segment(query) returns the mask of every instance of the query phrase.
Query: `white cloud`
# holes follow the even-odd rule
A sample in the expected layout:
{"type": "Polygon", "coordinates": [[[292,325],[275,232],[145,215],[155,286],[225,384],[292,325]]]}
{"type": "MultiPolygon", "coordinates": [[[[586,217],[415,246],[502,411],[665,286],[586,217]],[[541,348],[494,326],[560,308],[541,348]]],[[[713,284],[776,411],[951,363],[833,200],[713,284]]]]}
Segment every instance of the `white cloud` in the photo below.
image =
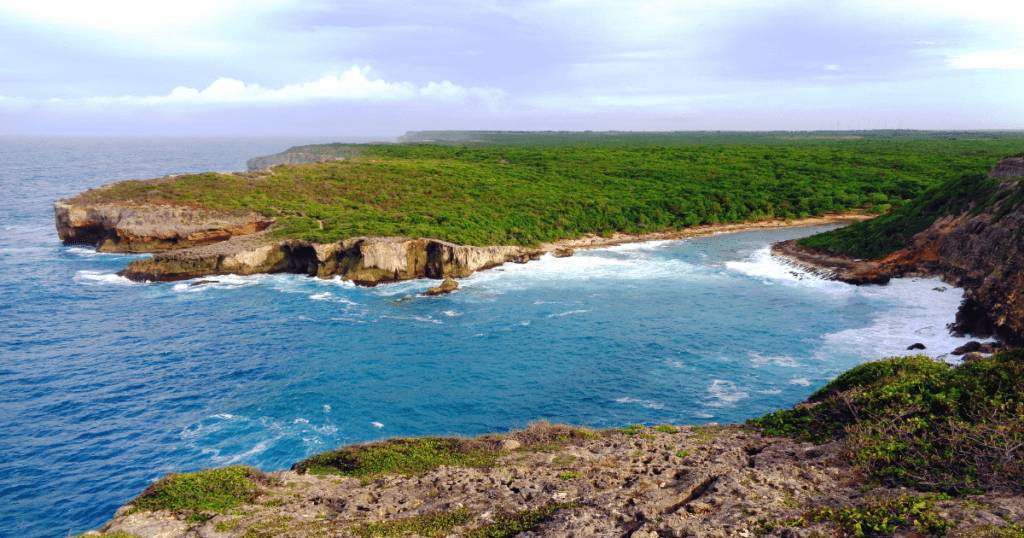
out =
{"type": "Polygon", "coordinates": [[[834,64],[829,64],[824,67],[825,70],[842,70],[838,65],[834,64]]]}
{"type": "Polygon", "coordinates": [[[180,27],[193,27],[216,21],[230,20],[244,13],[261,12],[287,7],[291,2],[283,0],[222,0],[211,2],[207,0],[177,0],[173,2],[140,2],[136,0],[92,0],[88,2],[79,2],[63,0],[0,0],[0,11],[10,16],[30,20],[47,25],[78,28],[108,32],[114,31],[135,33],[147,30],[180,27]]]}
{"type": "MultiPolygon", "coordinates": [[[[463,87],[444,80],[440,83],[430,82],[421,88],[410,82],[390,82],[366,77],[371,68],[354,66],[339,76],[327,75],[317,81],[285,86],[279,89],[264,88],[258,84],[227,78],[220,78],[202,90],[180,86],[173,89],[169,94],[160,96],[147,96],[99,97],[80,99],[54,99],[35,101],[36,104],[48,103],[54,106],[87,106],[91,108],[122,107],[141,108],[165,108],[209,106],[264,105],[282,105],[306,103],[316,101],[400,101],[427,100],[461,101],[476,100],[493,104],[508,94],[496,88],[463,87]]],[[[34,100],[18,99],[22,105],[29,104],[34,100]]]]}
{"type": "Polygon", "coordinates": [[[981,51],[951,56],[948,61],[950,67],[958,69],[997,69],[1024,70],[1024,51],[1003,50],[1001,51],[981,51]]]}

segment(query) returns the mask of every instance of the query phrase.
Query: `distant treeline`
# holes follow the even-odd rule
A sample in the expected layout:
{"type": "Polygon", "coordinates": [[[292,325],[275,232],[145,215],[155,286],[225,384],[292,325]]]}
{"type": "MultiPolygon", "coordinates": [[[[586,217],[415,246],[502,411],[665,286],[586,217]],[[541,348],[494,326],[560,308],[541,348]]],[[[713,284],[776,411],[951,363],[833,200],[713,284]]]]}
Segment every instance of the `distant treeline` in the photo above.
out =
{"type": "MultiPolygon", "coordinates": [[[[232,210],[253,210],[278,217],[276,235],[327,243],[351,236],[396,236],[429,237],[472,245],[504,244],[529,245],[592,233],[610,234],[616,231],[641,233],[718,223],[752,221],[769,218],[796,218],[857,209],[880,213],[902,206],[929,188],[962,175],[986,173],[1000,157],[1019,152],[1024,143],[1022,133],[1003,133],[986,138],[974,132],[975,140],[928,137],[907,140],[821,139],[769,143],[765,138],[734,144],[534,145],[530,146],[386,145],[335,145],[352,158],[315,164],[277,167],[270,172],[188,175],[172,179],[124,183],[116,188],[79,195],[92,200],[140,198],[232,210]]],[[[322,154],[329,154],[332,146],[322,146],[322,154]]]]}

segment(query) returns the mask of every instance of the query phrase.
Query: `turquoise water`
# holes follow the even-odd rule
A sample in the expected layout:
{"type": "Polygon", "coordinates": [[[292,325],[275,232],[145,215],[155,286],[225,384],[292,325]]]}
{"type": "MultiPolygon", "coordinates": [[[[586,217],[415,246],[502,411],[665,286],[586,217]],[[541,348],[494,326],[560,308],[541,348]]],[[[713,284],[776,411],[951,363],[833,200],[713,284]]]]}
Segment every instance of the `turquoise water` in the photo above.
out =
{"type": "Polygon", "coordinates": [[[497,268],[464,279],[457,294],[431,299],[416,296],[437,281],[426,280],[367,288],[291,275],[216,278],[217,284],[198,286],[183,283],[133,284],[113,274],[133,258],[61,246],[53,227],[52,201],[111,181],[187,172],[243,169],[245,159],[318,139],[54,138],[0,138],[0,224],[0,451],[0,536],[66,536],[99,527],[123,504],[164,473],[243,463],[271,471],[337,445],[397,436],[472,435],[521,427],[537,419],[605,427],[633,424],[733,422],[795,404],[843,370],[861,362],[901,352],[917,341],[938,357],[965,341],[946,334],[962,295],[934,280],[898,280],[887,286],[856,287],[819,280],[774,261],[767,253],[769,243],[812,233],[826,227],[747,232],[691,240],[632,244],[497,268]]]}

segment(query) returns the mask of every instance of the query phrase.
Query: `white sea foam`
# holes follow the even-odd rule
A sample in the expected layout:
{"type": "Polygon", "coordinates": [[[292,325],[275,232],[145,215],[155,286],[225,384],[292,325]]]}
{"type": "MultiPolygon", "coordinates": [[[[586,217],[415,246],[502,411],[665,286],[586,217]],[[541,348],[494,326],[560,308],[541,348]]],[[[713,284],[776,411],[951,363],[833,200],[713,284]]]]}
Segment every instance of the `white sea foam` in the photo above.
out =
{"type": "Polygon", "coordinates": [[[104,285],[143,285],[124,277],[116,275],[115,273],[109,273],[101,271],[85,270],[79,270],[73,278],[74,282],[81,285],[91,286],[104,285]]]}
{"type": "Polygon", "coordinates": [[[708,394],[716,401],[705,404],[712,407],[722,407],[734,404],[738,401],[749,397],[748,393],[738,388],[733,382],[725,380],[714,379],[712,383],[708,388],[708,394]]]}
{"type": "Polygon", "coordinates": [[[775,395],[780,394],[783,392],[779,389],[769,389],[765,390],[759,391],[760,393],[764,394],[775,395]]]}
{"type": "Polygon", "coordinates": [[[329,405],[325,405],[323,406],[325,414],[326,413],[329,413],[331,410],[331,406],[329,405]]]}
{"type": "Polygon", "coordinates": [[[823,351],[827,354],[840,351],[857,353],[866,360],[874,360],[888,356],[897,356],[920,353],[936,358],[957,362],[957,357],[949,355],[952,350],[968,342],[971,338],[959,338],[951,335],[945,325],[953,321],[963,297],[962,289],[951,288],[937,279],[894,279],[886,286],[867,286],[857,289],[861,294],[894,304],[894,308],[885,309],[867,328],[849,329],[835,333],[824,335],[825,346],[823,351]],[[908,346],[915,343],[923,343],[927,349],[919,351],[908,351],[908,346]]]}
{"type": "Polygon", "coordinates": [[[789,381],[789,384],[804,386],[810,386],[811,382],[808,378],[794,378],[789,381]]]}
{"type": "Polygon", "coordinates": [[[230,420],[236,417],[235,416],[235,415],[224,413],[219,413],[221,414],[216,414],[209,417],[224,420],[230,420]]]}
{"type": "Polygon", "coordinates": [[[732,271],[739,272],[751,277],[760,279],[766,284],[780,283],[788,285],[801,284],[808,286],[840,289],[847,284],[824,280],[802,268],[788,263],[785,259],[771,255],[770,245],[757,250],[746,259],[725,262],[726,269],[732,271]]]}
{"type": "Polygon", "coordinates": [[[379,422],[378,422],[375,421],[370,423],[375,427],[379,429],[384,427],[384,424],[379,422]]]}
{"type": "Polygon", "coordinates": [[[307,424],[310,422],[306,419],[302,418],[296,418],[298,419],[294,419],[293,424],[307,424]]]}
{"type": "Polygon", "coordinates": [[[328,291],[309,295],[309,299],[317,301],[322,301],[338,303],[355,306],[360,304],[343,297],[339,297],[328,291]]]}
{"type": "Polygon", "coordinates": [[[559,317],[575,314],[582,313],[590,312],[590,310],[573,310],[560,313],[551,314],[547,316],[548,318],[559,317]]]}
{"type": "Polygon", "coordinates": [[[794,367],[794,368],[803,366],[801,362],[793,357],[785,356],[771,356],[765,357],[755,352],[751,352],[748,354],[752,357],[751,362],[755,367],[757,367],[762,365],[771,364],[784,367],[794,367]]]}
{"type": "Polygon", "coordinates": [[[212,450],[216,455],[212,456],[211,460],[222,466],[226,466],[231,465],[247,457],[253,456],[266,450],[268,446],[268,444],[265,440],[257,443],[254,447],[244,453],[227,456],[220,456],[220,450],[212,450]]]}
{"type": "Polygon", "coordinates": [[[630,248],[616,247],[580,252],[569,258],[555,258],[549,254],[526,264],[506,264],[498,270],[480,271],[464,280],[482,286],[490,291],[497,287],[501,289],[523,289],[538,281],[563,281],[572,282],[610,279],[642,282],[660,278],[677,278],[683,275],[690,279],[713,277],[713,273],[704,268],[664,254],[655,249],[638,244],[630,248]]]}
{"type": "Polygon", "coordinates": [[[665,408],[665,404],[649,400],[641,400],[628,397],[623,397],[615,400],[616,402],[625,404],[636,403],[640,404],[644,407],[650,409],[655,409],[659,410],[665,408]]]}

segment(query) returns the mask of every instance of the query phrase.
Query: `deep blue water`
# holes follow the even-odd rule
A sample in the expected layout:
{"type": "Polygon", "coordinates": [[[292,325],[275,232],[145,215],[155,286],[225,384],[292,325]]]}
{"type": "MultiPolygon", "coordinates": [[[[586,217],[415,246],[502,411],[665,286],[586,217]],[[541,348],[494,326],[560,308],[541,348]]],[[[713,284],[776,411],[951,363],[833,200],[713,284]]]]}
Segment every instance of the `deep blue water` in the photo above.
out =
{"type": "Polygon", "coordinates": [[[911,343],[922,342],[937,356],[963,342],[945,333],[961,298],[959,290],[935,291],[938,281],[899,280],[887,286],[854,287],[806,277],[771,260],[765,247],[771,242],[813,233],[823,227],[750,232],[688,240],[627,245],[484,271],[462,281],[458,293],[433,299],[415,296],[437,281],[408,282],[369,289],[297,276],[221,277],[216,285],[192,287],[188,283],[132,284],[113,275],[132,258],[60,246],[53,224],[52,202],[111,181],[211,170],[241,170],[249,157],[279,152],[293,145],[335,141],[312,138],[98,138],[0,137],[0,492],[0,536],[62,537],[102,526],[117,508],[165,473],[244,463],[272,471],[338,445],[396,436],[439,434],[473,435],[521,427],[538,420],[606,427],[634,424],[733,422],[795,404],[845,369],[864,361],[900,353],[911,343]]]}

